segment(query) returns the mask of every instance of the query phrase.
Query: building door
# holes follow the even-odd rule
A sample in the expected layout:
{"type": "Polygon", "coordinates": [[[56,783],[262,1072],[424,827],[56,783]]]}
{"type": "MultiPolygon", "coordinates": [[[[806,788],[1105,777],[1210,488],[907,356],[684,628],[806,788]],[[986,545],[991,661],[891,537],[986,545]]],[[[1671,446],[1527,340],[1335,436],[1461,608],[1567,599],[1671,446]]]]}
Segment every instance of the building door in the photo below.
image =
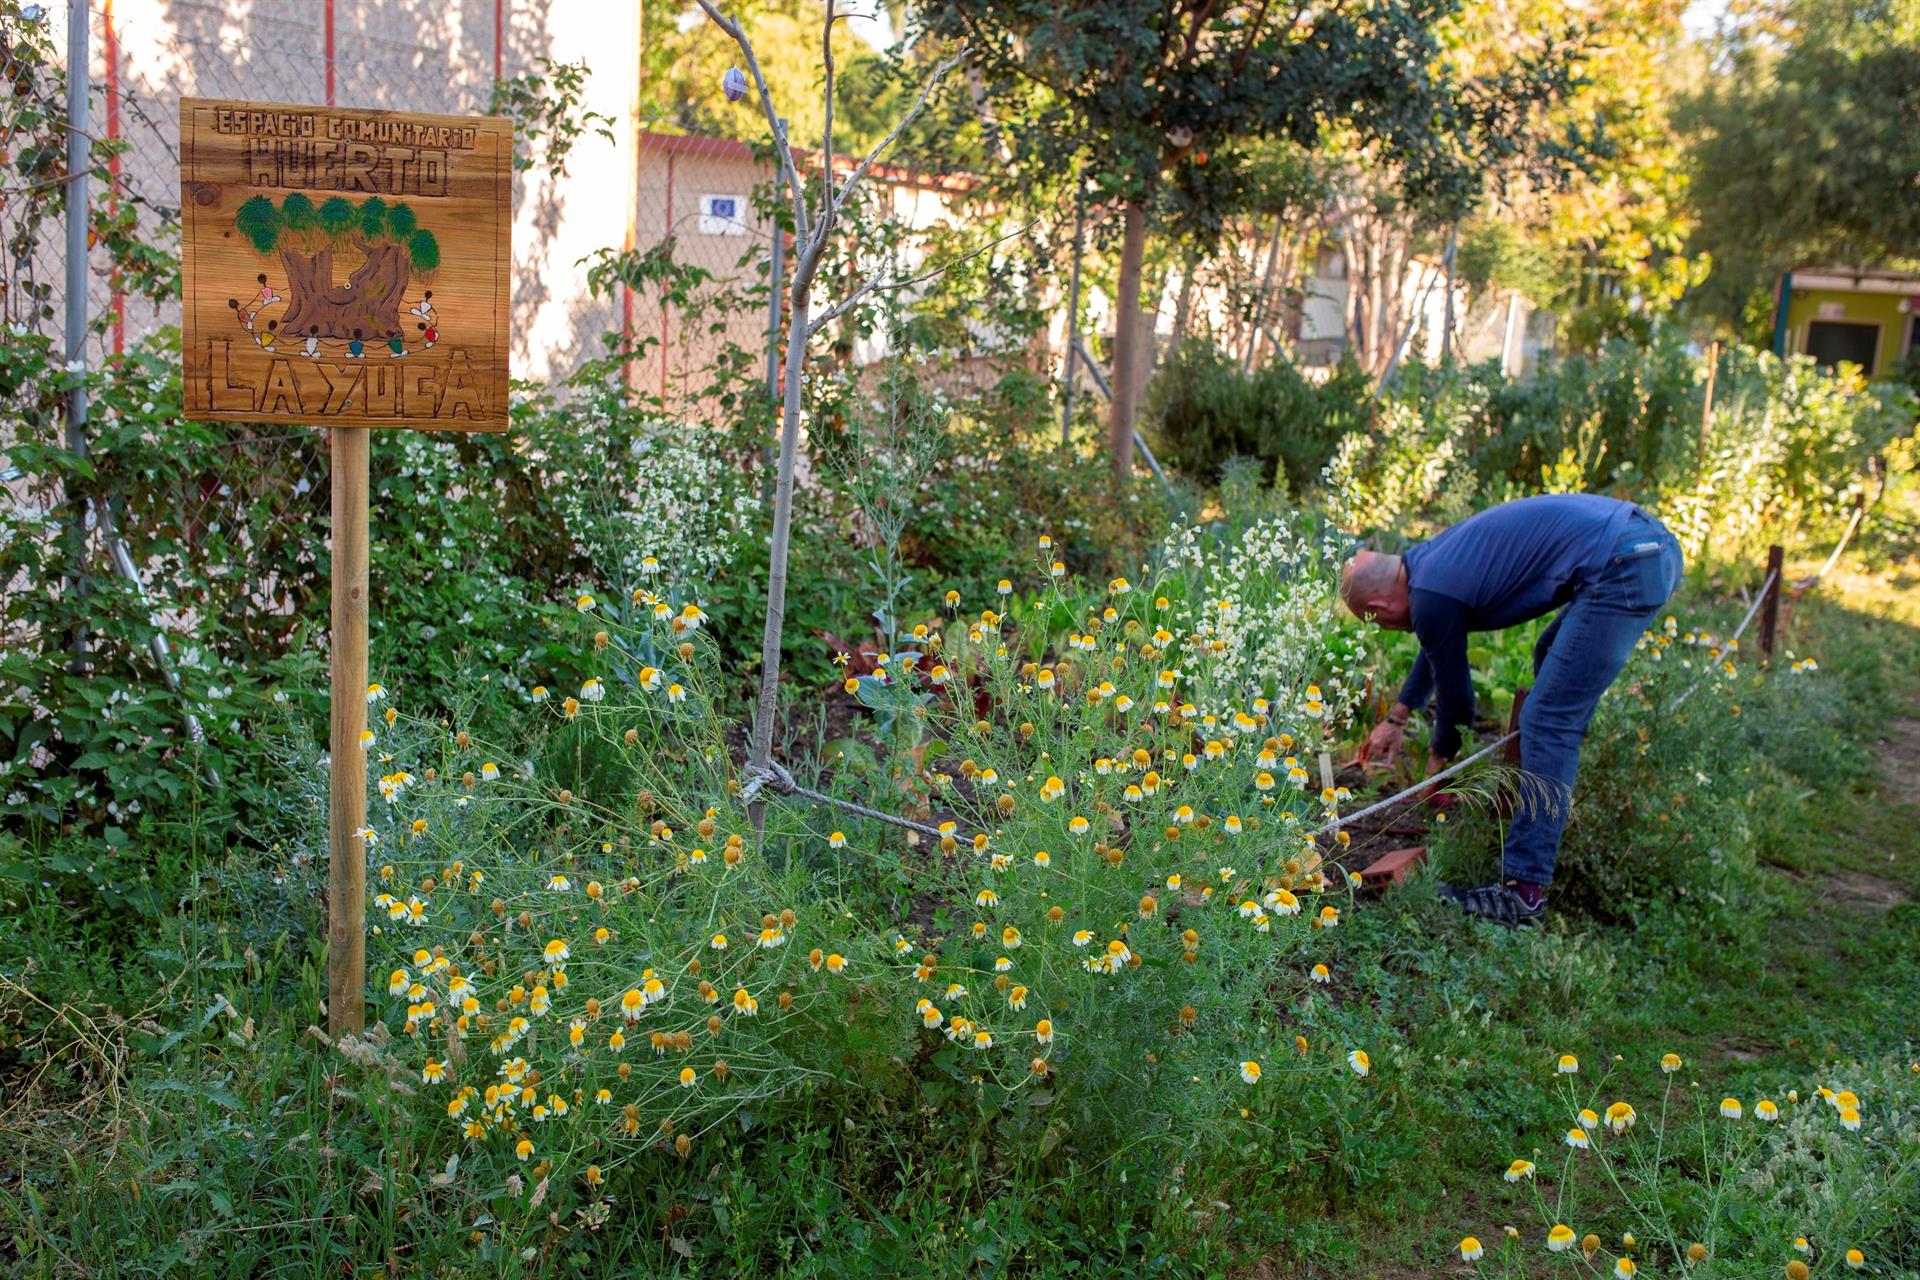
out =
{"type": "Polygon", "coordinates": [[[1813,356],[1821,367],[1832,368],[1843,360],[1858,365],[1869,374],[1874,371],[1881,326],[1867,323],[1815,320],[1809,323],[1806,354],[1813,356]]]}

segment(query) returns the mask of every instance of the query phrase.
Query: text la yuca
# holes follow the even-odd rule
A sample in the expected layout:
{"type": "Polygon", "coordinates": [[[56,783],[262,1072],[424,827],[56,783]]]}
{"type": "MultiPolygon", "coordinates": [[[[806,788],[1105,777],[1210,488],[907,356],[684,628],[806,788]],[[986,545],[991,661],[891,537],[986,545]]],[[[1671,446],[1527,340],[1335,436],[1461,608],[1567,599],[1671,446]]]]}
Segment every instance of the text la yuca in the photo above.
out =
{"type": "Polygon", "coordinates": [[[490,415],[483,387],[465,350],[447,349],[444,359],[316,359],[297,356],[273,356],[261,367],[257,358],[237,367],[229,339],[209,339],[205,345],[205,381],[190,389],[189,415],[197,411],[303,422],[348,414],[360,419],[392,419],[397,423],[430,420],[481,422],[490,415]]]}

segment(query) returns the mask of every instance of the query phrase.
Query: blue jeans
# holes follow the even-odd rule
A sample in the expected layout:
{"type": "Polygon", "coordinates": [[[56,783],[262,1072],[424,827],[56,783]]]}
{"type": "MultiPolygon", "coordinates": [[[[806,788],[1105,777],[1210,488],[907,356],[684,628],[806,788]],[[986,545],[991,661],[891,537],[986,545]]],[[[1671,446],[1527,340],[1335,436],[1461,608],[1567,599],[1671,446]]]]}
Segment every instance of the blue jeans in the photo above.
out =
{"type": "Polygon", "coordinates": [[[1669,599],[1682,573],[1682,557],[1676,538],[1654,518],[1638,510],[1629,519],[1605,563],[1580,586],[1572,600],[1540,636],[1534,652],[1535,683],[1520,714],[1522,776],[1519,799],[1503,848],[1504,877],[1539,884],[1550,884],[1570,806],[1581,744],[1600,697],[1616,678],[1645,630],[1669,599]]]}

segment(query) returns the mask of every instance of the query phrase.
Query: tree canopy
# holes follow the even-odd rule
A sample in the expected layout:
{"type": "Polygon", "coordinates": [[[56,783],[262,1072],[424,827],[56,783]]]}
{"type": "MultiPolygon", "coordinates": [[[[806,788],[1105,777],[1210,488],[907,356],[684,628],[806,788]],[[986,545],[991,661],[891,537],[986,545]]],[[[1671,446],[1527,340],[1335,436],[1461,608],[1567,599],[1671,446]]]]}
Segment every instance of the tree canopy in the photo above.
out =
{"type": "Polygon", "coordinates": [[[1892,267],[1920,259],[1920,0],[1794,0],[1761,7],[1722,38],[1714,71],[1683,113],[1691,136],[1692,194],[1700,222],[1692,243],[1715,264],[1699,301],[1704,309],[1718,315],[1765,314],[1755,299],[1768,293],[1781,271],[1813,262],[1892,267]]]}

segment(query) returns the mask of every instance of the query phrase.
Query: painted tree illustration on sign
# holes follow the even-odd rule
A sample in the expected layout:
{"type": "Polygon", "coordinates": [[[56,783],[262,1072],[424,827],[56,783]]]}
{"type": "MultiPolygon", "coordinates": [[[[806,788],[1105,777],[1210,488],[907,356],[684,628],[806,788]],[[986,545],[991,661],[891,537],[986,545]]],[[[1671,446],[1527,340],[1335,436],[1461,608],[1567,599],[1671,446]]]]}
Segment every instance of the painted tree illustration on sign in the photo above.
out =
{"type": "Polygon", "coordinates": [[[401,336],[401,300],[410,278],[428,282],[440,263],[440,247],[432,232],[418,226],[417,217],[409,204],[372,197],[359,204],[335,196],[316,206],[310,198],[298,192],[286,195],[277,207],[269,197],[255,194],[236,210],[235,225],[262,255],[278,253],[287,278],[288,307],[280,326],[283,333],[331,339],[389,340],[401,336]],[[342,284],[334,280],[334,255],[350,246],[365,257],[342,284]]]}

